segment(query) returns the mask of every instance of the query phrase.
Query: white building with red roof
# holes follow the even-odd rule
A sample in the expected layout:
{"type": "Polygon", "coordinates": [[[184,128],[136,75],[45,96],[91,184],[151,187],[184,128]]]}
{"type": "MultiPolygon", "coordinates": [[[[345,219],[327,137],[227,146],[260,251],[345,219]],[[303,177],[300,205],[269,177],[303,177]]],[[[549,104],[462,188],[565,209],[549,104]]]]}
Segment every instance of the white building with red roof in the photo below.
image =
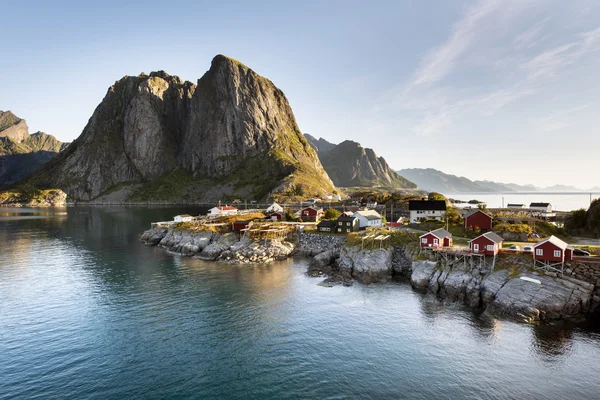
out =
{"type": "Polygon", "coordinates": [[[214,207],[209,210],[209,216],[220,216],[235,215],[238,213],[238,209],[232,206],[224,205],[226,206],[218,206],[214,207]]]}

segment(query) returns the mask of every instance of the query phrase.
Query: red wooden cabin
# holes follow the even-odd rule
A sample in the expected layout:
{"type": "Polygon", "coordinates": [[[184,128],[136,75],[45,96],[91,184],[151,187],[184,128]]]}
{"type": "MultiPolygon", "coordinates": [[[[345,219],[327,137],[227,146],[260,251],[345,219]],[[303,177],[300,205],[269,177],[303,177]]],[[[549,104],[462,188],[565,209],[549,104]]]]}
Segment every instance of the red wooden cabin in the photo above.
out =
{"type": "Polygon", "coordinates": [[[493,223],[492,222],[492,216],[489,215],[481,210],[474,210],[465,215],[464,220],[464,225],[466,229],[473,229],[478,228],[482,230],[492,230],[493,223]]]}
{"type": "Polygon", "coordinates": [[[285,216],[283,212],[274,212],[270,214],[270,219],[272,220],[281,221],[285,220],[285,216]]]}
{"type": "Polygon", "coordinates": [[[420,247],[430,247],[434,248],[441,247],[452,247],[452,234],[441,228],[436,230],[432,231],[420,236],[420,247]]]}
{"type": "Polygon", "coordinates": [[[312,207],[306,207],[301,210],[300,218],[304,221],[314,221],[316,222],[320,220],[323,213],[323,210],[312,207]]]}
{"type": "Polygon", "coordinates": [[[469,250],[476,254],[491,255],[497,255],[502,247],[503,238],[493,232],[487,232],[469,241],[469,250]]]}
{"type": "Polygon", "coordinates": [[[240,220],[233,222],[232,230],[238,232],[246,229],[251,227],[252,225],[252,221],[244,221],[240,220]]]}
{"type": "Polygon", "coordinates": [[[533,249],[534,249],[534,260],[542,262],[549,264],[563,263],[566,259],[566,256],[568,244],[555,236],[551,236],[535,245],[533,249]]]}

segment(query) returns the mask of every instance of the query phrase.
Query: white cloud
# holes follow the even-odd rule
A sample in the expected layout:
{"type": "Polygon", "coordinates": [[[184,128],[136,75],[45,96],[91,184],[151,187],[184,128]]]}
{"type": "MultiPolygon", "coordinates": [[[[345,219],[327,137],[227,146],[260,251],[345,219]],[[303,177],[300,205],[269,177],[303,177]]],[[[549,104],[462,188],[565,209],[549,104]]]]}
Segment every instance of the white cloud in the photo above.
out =
{"type": "Polygon", "coordinates": [[[452,32],[450,36],[446,42],[429,52],[423,59],[419,68],[416,72],[412,85],[416,86],[424,84],[430,84],[438,81],[444,78],[454,67],[458,59],[469,47],[477,35],[478,27],[478,23],[496,9],[500,3],[498,0],[480,0],[467,9],[462,19],[457,22],[453,25],[452,32]]]}
{"type": "Polygon", "coordinates": [[[534,25],[517,36],[513,42],[516,49],[524,49],[533,47],[537,45],[542,39],[541,34],[551,17],[547,17],[534,25]]]}
{"type": "Polygon", "coordinates": [[[578,39],[545,51],[536,56],[530,60],[521,64],[521,68],[527,72],[529,79],[547,78],[551,78],[558,74],[566,66],[576,63],[583,56],[588,53],[598,50],[600,43],[600,26],[596,29],[580,34],[578,39]]]}

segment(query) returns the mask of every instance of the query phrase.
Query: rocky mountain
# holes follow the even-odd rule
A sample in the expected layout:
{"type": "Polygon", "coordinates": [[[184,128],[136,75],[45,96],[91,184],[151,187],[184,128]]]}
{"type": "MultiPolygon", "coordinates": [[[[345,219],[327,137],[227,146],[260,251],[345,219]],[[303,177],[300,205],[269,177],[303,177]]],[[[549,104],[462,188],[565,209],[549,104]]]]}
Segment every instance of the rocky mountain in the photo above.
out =
{"type": "Polygon", "coordinates": [[[333,192],[334,186],[321,165],[316,153],[301,133],[286,97],[273,83],[236,60],[218,54],[212,61],[210,69],[194,84],[162,71],[125,77],[115,82],[97,107],[80,136],[62,153],[31,178],[31,183],[40,187],[54,187],[62,189],[74,200],[90,201],[109,194],[120,193],[119,200],[153,201],[158,200],[213,200],[231,198],[260,198],[274,192],[290,195],[309,196],[333,192]]]}
{"type": "Polygon", "coordinates": [[[349,187],[363,186],[368,187],[413,188],[417,186],[391,169],[383,157],[378,157],[372,149],[362,147],[359,143],[348,140],[336,145],[321,138],[317,139],[305,133],[306,138],[317,152],[323,166],[336,186],[349,187]]]}
{"type": "Polygon", "coordinates": [[[10,111],[0,111],[0,188],[5,187],[22,179],[47,162],[55,156],[69,144],[67,143],[62,143],[53,136],[42,132],[37,132],[30,135],[26,121],[16,116],[10,111]]]}
{"type": "Polygon", "coordinates": [[[317,139],[313,136],[305,133],[306,134],[304,134],[310,145],[321,155],[326,153],[332,150],[336,147],[336,144],[328,142],[328,141],[322,138],[317,139]]]}
{"type": "Polygon", "coordinates": [[[444,173],[445,172],[430,168],[425,169],[419,168],[405,169],[396,172],[416,183],[420,189],[429,190],[444,193],[483,193],[487,192],[494,193],[517,192],[588,192],[592,192],[597,191],[593,188],[588,190],[579,189],[571,185],[562,185],[558,184],[553,186],[540,188],[530,184],[526,185],[520,185],[512,183],[502,183],[485,180],[478,180],[472,181],[467,178],[444,173]]]}
{"type": "Polygon", "coordinates": [[[405,169],[398,171],[398,173],[415,183],[421,189],[445,193],[480,192],[491,192],[491,189],[481,186],[466,178],[444,173],[441,171],[429,168],[425,169],[415,168],[410,169],[405,169]]]}

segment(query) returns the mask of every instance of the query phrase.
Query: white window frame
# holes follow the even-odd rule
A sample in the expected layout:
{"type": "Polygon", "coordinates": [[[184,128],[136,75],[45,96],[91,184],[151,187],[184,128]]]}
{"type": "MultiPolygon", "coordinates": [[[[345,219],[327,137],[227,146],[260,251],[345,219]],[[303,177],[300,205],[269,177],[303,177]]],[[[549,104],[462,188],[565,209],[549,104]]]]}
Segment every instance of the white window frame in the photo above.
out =
{"type": "Polygon", "coordinates": [[[561,250],[554,250],[554,257],[561,257],[562,255],[562,254],[561,250]]]}
{"type": "Polygon", "coordinates": [[[426,244],[428,243],[428,241],[426,237],[424,237],[421,239],[421,243],[426,244]]]}
{"type": "Polygon", "coordinates": [[[433,244],[434,246],[439,245],[439,240],[438,238],[434,238],[433,240],[433,244]]]}
{"type": "Polygon", "coordinates": [[[479,244],[475,243],[473,245],[473,251],[478,252],[479,250],[479,244]]]}
{"type": "Polygon", "coordinates": [[[536,256],[543,256],[543,249],[536,249],[536,256]]]}
{"type": "Polygon", "coordinates": [[[494,251],[495,249],[494,250],[494,245],[487,245],[487,251],[494,251]]]}

